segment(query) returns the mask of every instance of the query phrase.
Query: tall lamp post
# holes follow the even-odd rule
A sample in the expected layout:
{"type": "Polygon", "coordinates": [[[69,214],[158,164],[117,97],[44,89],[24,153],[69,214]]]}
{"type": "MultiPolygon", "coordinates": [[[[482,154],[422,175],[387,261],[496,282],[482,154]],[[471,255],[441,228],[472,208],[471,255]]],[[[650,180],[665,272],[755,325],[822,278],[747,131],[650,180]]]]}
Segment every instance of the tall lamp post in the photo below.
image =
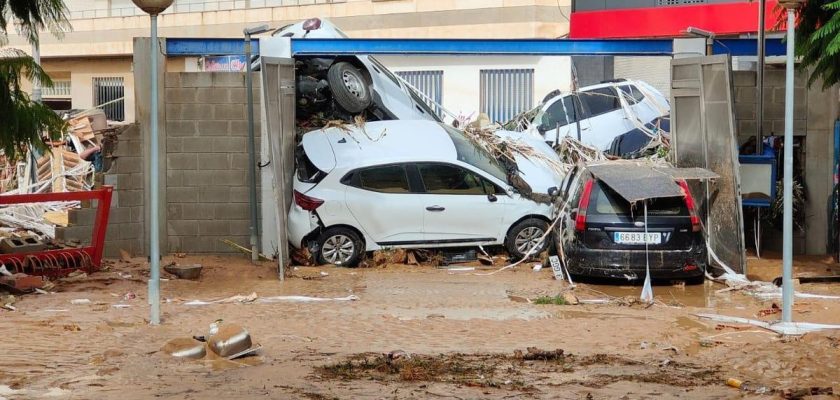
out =
{"type": "Polygon", "coordinates": [[[792,211],[793,146],[794,77],[795,59],[795,15],[798,8],[803,4],[805,0],[780,0],[779,2],[787,11],[786,63],[784,152],[783,163],[784,167],[783,186],[783,275],[783,295],[782,322],[792,323],[792,309],[794,299],[792,281],[792,234],[793,230],[792,211]]]}
{"type": "Polygon", "coordinates": [[[159,162],[158,145],[158,55],[157,16],[165,10],[172,4],[174,0],[132,0],[135,5],[150,15],[151,27],[150,54],[150,83],[151,87],[150,106],[150,172],[150,242],[149,246],[150,264],[150,278],[148,284],[148,292],[151,311],[150,323],[157,326],[160,322],[160,250],[159,227],[159,183],[158,166],[159,162]]]}
{"type": "Polygon", "coordinates": [[[252,69],[251,61],[252,51],[252,45],[251,36],[267,32],[271,30],[268,25],[260,25],[260,26],[244,29],[243,33],[245,37],[246,79],[247,112],[248,128],[249,179],[249,196],[251,223],[250,230],[250,239],[252,263],[256,263],[259,259],[258,242],[258,221],[256,179],[256,167],[257,169],[255,150],[256,145],[254,127],[253,94],[252,69]]]}

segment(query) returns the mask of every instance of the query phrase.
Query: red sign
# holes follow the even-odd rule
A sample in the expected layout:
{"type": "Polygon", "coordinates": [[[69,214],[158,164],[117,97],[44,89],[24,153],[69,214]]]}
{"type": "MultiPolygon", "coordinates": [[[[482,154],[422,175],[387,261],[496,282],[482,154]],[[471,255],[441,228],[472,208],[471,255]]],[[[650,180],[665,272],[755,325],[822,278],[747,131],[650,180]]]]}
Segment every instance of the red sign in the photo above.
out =
{"type": "MultiPolygon", "coordinates": [[[[686,36],[685,31],[690,26],[713,32],[718,36],[727,36],[758,32],[758,1],[743,2],[659,7],[574,12],[571,16],[570,38],[577,39],[678,37],[686,36]]],[[[776,30],[779,13],[777,0],[767,0],[765,17],[765,25],[768,31],[776,30]]]]}

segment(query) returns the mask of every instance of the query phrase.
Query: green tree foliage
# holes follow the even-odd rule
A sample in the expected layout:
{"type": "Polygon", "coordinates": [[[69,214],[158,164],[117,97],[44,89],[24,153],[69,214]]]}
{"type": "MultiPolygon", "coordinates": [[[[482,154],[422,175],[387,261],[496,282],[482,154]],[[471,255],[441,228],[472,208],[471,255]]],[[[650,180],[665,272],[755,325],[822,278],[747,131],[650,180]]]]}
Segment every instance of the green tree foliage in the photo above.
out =
{"type": "MultiPolygon", "coordinates": [[[[42,135],[55,139],[65,132],[66,124],[53,111],[44,105],[31,100],[28,94],[21,89],[22,80],[32,80],[37,77],[45,87],[51,87],[52,83],[49,77],[33,59],[21,51],[10,48],[0,48],[0,148],[8,158],[13,159],[20,155],[27,145],[43,146],[42,135]]],[[[0,0],[0,45],[6,45],[8,41],[8,29],[14,29],[33,44],[38,43],[38,31],[47,30],[60,37],[62,31],[69,30],[70,26],[67,16],[67,8],[62,0],[0,0]]]]}
{"type": "Polygon", "coordinates": [[[809,79],[809,86],[821,79],[825,90],[836,83],[840,82],[840,0],[808,0],[798,12],[795,44],[797,56],[801,57],[800,68],[811,68],[811,73],[809,79]]]}

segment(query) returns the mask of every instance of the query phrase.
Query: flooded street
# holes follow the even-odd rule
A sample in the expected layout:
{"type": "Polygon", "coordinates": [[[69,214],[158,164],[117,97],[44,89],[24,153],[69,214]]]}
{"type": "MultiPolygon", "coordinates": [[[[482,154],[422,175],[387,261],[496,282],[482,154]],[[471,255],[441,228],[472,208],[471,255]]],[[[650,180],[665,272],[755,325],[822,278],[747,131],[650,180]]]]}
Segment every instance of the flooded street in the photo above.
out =
{"type": "MultiPolygon", "coordinates": [[[[840,333],[834,331],[786,338],[761,328],[699,319],[695,314],[712,313],[771,321],[780,319],[772,300],[763,301],[713,282],[691,285],[663,283],[653,287],[656,301],[652,306],[637,302],[641,286],[600,282],[578,283],[572,292],[582,305],[535,304],[536,299],[556,296],[570,287],[553,279],[550,269],[534,272],[529,265],[489,275],[494,269],[463,271],[396,265],[379,268],[300,267],[283,283],[278,282],[272,265],[252,266],[238,257],[191,257],[174,260],[181,264],[203,264],[204,270],[200,281],[169,280],[162,283],[163,325],[149,326],[143,260],[110,263],[110,269],[72,282],[59,283],[53,294],[24,296],[17,300],[15,312],[5,311],[0,376],[0,398],[134,399],[277,398],[307,399],[358,398],[688,398],[781,398],[783,390],[840,387],[840,333]],[[233,360],[206,358],[198,361],[178,360],[161,351],[170,340],[207,334],[209,325],[218,319],[244,326],[262,348],[256,356],[233,360]],[[242,302],[188,305],[189,300],[214,300],[253,293],[258,297],[242,302]],[[731,377],[765,389],[763,394],[743,392],[724,384],[731,377]],[[308,296],[335,300],[313,302],[268,301],[275,296],[308,296]],[[90,299],[90,304],[72,304],[73,299],[90,299]]],[[[797,299],[793,314],[796,321],[840,323],[840,300],[797,299]]],[[[796,276],[837,274],[838,268],[828,260],[809,258],[797,261],[796,276]]],[[[750,260],[750,277],[770,280],[781,274],[779,259],[750,260]]],[[[796,291],[840,295],[840,284],[800,284],[796,291]]]]}

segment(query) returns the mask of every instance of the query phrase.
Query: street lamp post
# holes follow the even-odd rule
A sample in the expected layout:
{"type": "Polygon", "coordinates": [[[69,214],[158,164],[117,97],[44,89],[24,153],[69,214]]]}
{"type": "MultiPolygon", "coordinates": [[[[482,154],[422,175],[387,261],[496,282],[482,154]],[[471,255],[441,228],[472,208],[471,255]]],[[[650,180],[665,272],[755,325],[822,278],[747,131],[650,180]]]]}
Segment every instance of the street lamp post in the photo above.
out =
{"type": "Polygon", "coordinates": [[[782,289],[783,293],[782,322],[792,323],[792,310],[794,298],[793,294],[792,269],[792,234],[793,230],[792,211],[793,146],[794,77],[795,59],[795,13],[805,0],[780,0],[779,3],[787,9],[787,38],[785,100],[785,113],[784,152],[783,163],[784,167],[783,188],[783,282],[782,289]]]}
{"type": "Polygon", "coordinates": [[[256,160],[255,149],[256,145],[254,127],[253,94],[252,69],[251,63],[252,49],[252,45],[251,36],[270,31],[269,25],[261,25],[256,27],[244,29],[245,41],[246,75],[246,86],[248,131],[249,177],[249,197],[251,221],[250,230],[250,239],[252,263],[256,263],[259,258],[258,243],[258,222],[257,201],[256,178],[256,160]]]}
{"type": "Polygon", "coordinates": [[[159,216],[159,183],[158,166],[159,162],[158,145],[158,55],[157,16],[165,10],[172,4],[174,0],[132,0],[135,5],[150,15],[151,29],[150,52],[150,82],[151,88],[150,107],[150,173],[150,242],[149,246],[150,264],[150,278],[148,284],[148,293],[151,311],[150,323],[157,326],[160,322],[160,261],[159,216]]]}

